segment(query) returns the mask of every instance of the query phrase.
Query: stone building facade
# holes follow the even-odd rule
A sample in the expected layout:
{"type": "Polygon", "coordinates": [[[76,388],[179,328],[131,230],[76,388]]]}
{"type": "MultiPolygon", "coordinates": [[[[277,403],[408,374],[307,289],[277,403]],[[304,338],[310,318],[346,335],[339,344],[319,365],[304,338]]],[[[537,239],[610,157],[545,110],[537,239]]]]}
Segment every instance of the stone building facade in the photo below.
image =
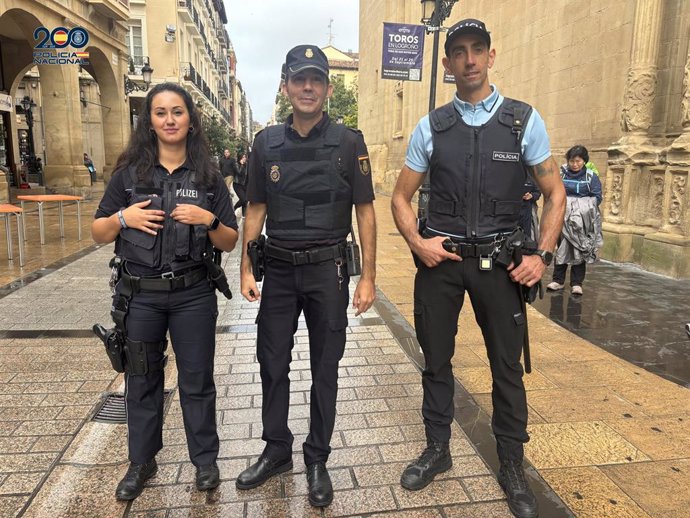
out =
{"type": "MultiPolygon", "coordinates": [[[[30,0],[0,0],[0,91],[14,100],[26,91],[26,75],[32,69],[38,72],[41,88],[35,90],[41,99],[33,99],[40,111],[35,121],[41,124],[45,162],[43,167],[45,187],[51,192],[78,194],[89,194],[91,186],[90,176],[83,162],[84,143],[83,134],[83,95],[80,89],[80,67],[76,64],[34,64],[34,53],[38,40],[34,37],[36,29],[43,27],[50,31],[61,27],[68,31],[77,27],[85,28],[89,37],[87,46],[79,50],[88,51],[88,64],[82,67],[97,83],[100,103],[98,119],[107,131],[103,131],[103,168],[107,170],[112,168],[129,135],[128,113],[123,82],[127,69],[126,24],[129,14],[129,0],[100,0],[96,1],[68,0],[41,2],[30,0]]],[[[3,145],[7,147],[7,166],[11,174],[16,174],[21,164],[17,163],[17,128],[24,122],[17,112],[15,104],[3,113],[3,145]]],[[[0,187],[0,192],[7,193],[6,181],[0,187]]]]}
{"type": "MultiPolygon", "coordinates": [[[[457,4],[444,25],[449,26],[462,18],[473,17],[486,21],[497,56],[489,77],[504,95],[528,101],[538,109],[547,124],[554,156],[562,164],[564,151],[576,143],[584,144],[601,173],[604,192],[603,210],[605,241],[602,257],[615,261],[632,262],[652,271],[683,278],[690,277],[690,194],[686,185],[690,168],[690,3],[683,0],[611,0],[603,3],[592,0],[503,0],[492,2],[465,0],[457,4]]],[[[404,160],[406,145],[417,121],[428,109],[433,36],[426,37],[422,82],[399,82],[380,79],[383,21],[420,24],[421,6],[418,0],[360,0],[360,91],[370,93],[359,97],[359,118],[371,155],[377,190],[390,193],[404,160]]],[[[436,103],[437,107],[451,100],[456,86],[442,83],[443,68],[440,64],[436,103]]]]}

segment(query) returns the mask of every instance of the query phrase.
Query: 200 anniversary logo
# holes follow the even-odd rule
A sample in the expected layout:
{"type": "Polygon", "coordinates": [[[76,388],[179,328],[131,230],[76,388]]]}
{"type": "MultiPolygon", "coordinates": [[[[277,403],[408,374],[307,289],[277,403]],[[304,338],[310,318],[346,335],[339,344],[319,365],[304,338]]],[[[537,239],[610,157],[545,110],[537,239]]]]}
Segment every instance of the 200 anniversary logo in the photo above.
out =
{"type": "Polygon", "coordinates": [[[63,27],[56,27],[51,31],[43,26],[41,26],[35,29],[33,36],[37,42],[34,47],[33,56],[33,63],[39,65],[62,65],[67,64],[88,65],[89,53],[77,49],[82,49],[88,44],[89,38],[88,32],[83,27],[77,27],[70,29],[63,27]],[[71,46],[73,50],[66,49],[71,46]]]}

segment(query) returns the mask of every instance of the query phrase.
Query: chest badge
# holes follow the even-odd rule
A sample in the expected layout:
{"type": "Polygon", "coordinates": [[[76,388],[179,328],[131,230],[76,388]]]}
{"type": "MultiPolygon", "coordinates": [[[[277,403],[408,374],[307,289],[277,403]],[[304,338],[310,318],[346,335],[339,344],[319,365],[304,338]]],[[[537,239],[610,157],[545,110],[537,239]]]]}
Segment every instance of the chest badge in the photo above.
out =
{"type": "Polygon", "coordinates": [[[371,172],[371,168],[370,161],[368,155],[364,155],[358,157],[359,164],[361,173],[366,176],[367,175],[371,172]]]}
{"type": "Polygon", "coordinates": [[[270,178],[273,183],[277,183],[280,179],[280,173],[279,166],[277,165],[272,165],[270,171],[270,175],[269,173],[270,178]]]}

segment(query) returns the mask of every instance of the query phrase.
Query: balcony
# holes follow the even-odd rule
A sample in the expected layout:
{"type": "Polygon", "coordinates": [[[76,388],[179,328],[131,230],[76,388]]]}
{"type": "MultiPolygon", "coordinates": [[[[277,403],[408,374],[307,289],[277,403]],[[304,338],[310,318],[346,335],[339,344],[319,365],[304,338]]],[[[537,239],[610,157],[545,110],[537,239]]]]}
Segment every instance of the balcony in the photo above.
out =
{"type": "Polygon", "coordinates": [[[228,72],[227,59],[226,57],[222,56],[221,56],[217,64],[218,71],[223,74],[224,74],[228,72]]]}
{"type": "Polygon", "coordinates": [[[130,18],[129,5],[129,0],[87,0],[88,4],[94,7],[95,10],[101,14],[117,21],[126,21],[130,18]]]}
{"type": "Polygon", "coordinates": [[[192,0],[177,0],[177,10],[180,15],[182,20],[186,23],[193,23],[194,18],[193,15],[194,10],[192,0]]]}

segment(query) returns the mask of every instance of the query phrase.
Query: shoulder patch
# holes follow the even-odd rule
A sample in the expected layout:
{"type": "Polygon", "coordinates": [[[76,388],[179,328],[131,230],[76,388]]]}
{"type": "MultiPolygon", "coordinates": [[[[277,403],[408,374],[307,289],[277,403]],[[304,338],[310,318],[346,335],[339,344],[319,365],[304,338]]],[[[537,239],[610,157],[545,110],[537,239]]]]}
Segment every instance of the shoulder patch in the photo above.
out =
{"type": "Polygon", "coordinates": [[[366,175],[370,174],[371,170],[370,160],[368,155],[360,155],[359,157],[358,155],[359,166],[361,174],[366,175]]]}

